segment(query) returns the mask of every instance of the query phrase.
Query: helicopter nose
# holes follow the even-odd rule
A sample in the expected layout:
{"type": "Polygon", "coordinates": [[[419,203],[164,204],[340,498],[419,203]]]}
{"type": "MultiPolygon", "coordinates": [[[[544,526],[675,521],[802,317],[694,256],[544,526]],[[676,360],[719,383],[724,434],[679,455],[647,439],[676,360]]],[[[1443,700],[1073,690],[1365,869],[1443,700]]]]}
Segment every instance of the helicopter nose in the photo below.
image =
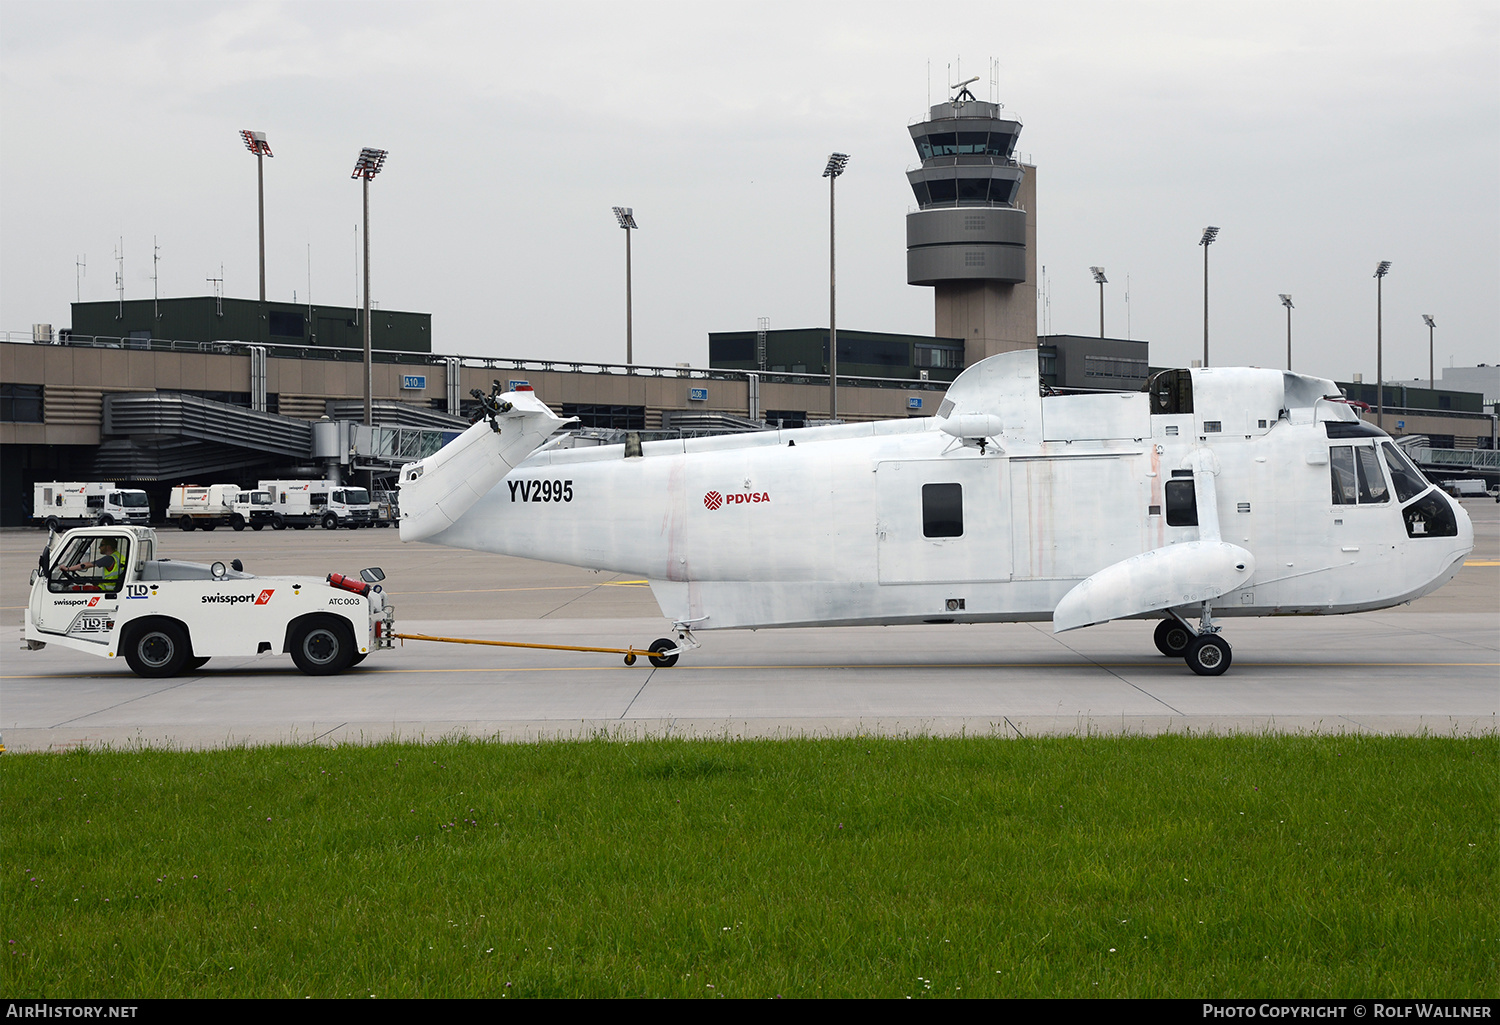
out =
{"type": "Polygon", "coordinates": [[[1442,495],[1453,507],[1458,530],[1457,537],[1460,546],[1466,554],[1474,548],[1474,529],[1472,520],[1460,502],[1450,496],[1442,495]]]}

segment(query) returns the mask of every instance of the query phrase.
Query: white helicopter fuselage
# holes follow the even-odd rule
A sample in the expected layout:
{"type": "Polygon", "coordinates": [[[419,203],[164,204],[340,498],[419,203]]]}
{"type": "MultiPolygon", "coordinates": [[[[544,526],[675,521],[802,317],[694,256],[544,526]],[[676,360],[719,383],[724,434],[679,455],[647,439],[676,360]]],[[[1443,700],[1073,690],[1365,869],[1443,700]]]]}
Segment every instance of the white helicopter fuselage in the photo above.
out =
{"type": "Polygon", "coordinates": [[[1396,605],[1439,587],[1457,572],[1474,541],[1464,510],[1421,480],[1384,434],[1361,422],[1330,380],[1243,368],[1180,371],[1156,393],[1040,396],[1034,352],[995,356],[969,369],[952,385],[937,417],[647,443],[628,458],[623,445],[541,449],[523,460],[448,526],[424,537],[435,543],[636,575],[648,579],[665,616],[693,629],[1048,620],[1060,631],[1116,618],[1208,613],[1221,616],[1348,613],[1396,605]]]}

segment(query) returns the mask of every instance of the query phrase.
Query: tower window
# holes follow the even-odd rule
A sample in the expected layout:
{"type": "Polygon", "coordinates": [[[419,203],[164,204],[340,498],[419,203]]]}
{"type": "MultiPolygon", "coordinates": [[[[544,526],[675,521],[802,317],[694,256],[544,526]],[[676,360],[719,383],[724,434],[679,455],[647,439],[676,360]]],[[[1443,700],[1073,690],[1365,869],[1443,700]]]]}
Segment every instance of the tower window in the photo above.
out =
{"type": "Polygon", "coordinates": [[[951,179],[928,181],[927,186],[933,203],[952,202],[957,198],[956,182],[951,179]]]}
{"type": "Polygon", "coordinates": [[[988,179],[961,178],[957,182],[958,198],[960,202],[981,203],[987,200],[990,183],[988,179]]]}

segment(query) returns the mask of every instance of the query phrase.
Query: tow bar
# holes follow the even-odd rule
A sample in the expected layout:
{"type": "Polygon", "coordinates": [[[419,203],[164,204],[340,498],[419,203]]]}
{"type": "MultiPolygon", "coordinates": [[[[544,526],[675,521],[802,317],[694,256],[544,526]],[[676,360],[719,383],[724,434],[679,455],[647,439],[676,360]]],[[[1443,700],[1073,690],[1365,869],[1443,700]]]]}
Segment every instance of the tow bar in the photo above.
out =
{"type": "Polygon", "coordinates": [[[625,665],[632,667],[640,656],[646,657],[654,667],[667,668],[675,665],[683,649],[671,640],[664,638],[654,641],[647,649],[564,645],[444,637],[419,634],[396,633],[389,635],[403,641],[408,640],[552,650],[622,654],[625,665]]]}

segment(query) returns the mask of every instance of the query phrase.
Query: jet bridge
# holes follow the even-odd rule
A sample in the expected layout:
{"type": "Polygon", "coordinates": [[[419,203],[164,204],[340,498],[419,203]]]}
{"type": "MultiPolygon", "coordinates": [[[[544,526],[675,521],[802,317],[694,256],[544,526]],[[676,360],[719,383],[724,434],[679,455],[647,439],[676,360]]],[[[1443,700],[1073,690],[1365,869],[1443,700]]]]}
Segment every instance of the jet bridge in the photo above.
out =
{"type": "Polygon", "coordinates": [[[96,456],[94,471],[110,479],[172,480],[207,474],[334,460],[358,470],[394,472],[404,464],[431,455],[462,432],[468,422],[439,412],[415,408],[411,411],[380,409],[377,417],[388,424],[374,427],[338,420],[312,422],[175,392],[114,393],[104,396],[102,433],[106,436],[96,456]],[[333,428],[331,446],[327,428],[333,428]]]}

